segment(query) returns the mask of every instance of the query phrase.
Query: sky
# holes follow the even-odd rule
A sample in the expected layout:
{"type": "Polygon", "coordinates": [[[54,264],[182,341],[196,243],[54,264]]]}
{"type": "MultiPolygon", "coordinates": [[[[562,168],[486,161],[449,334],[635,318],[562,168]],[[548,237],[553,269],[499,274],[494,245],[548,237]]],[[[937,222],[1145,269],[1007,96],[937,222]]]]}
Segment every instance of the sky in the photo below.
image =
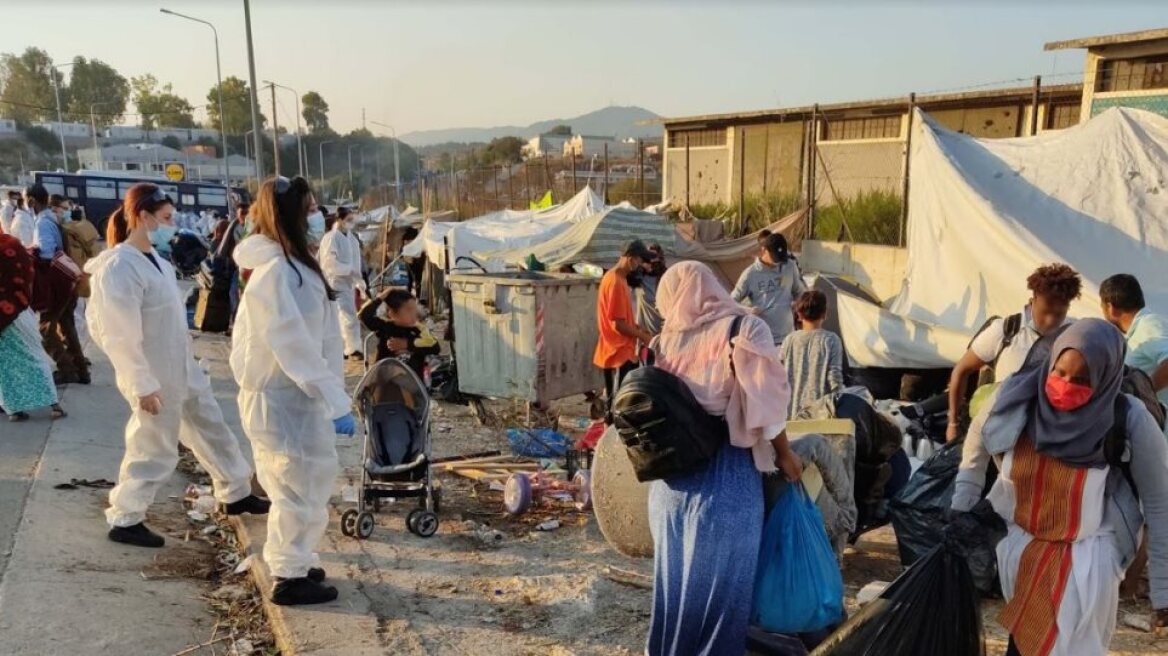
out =
{"type": "MultiPolygon", "coordinates": [[[[1045,41],[1168,26],[1168,11],[1161,0],[1094,2],[1089,0],[1012,2],[871,2],[615,1],[498,1],[252,0],[251,9],[257,76],[304,92],[315,89],[329,102],[332,127],[343,132],[362,125],[362,118],[393,126],[399,134],[425,129],[527,124],[540,120],[574,116],[609,105],[638,105],[666,116],[727,112],[1027,83],[1037,73],[1049,84],[1078,81],[1084,64],[1084,51],[1043,52],[1045,41]]],[[[127,77],[149,72],[199,107],[216,81],[214,49],[210,28],[160,13],[161,6],[212,22],[219,31],[223,76],[248,77],[243,0],[42,0],[5,6],[0,52],[20,52],[30,45],[42,48],[60,63],[79,55],[104,60],[127,77]]],[[[296,120],[293,93],[277,91],[280,125],[296,120]]],[[[389,134],[389,130],[367,123],[374,133],[389,134]]],[[[270,115],[270,94],[260,99],[270,115]]]]}

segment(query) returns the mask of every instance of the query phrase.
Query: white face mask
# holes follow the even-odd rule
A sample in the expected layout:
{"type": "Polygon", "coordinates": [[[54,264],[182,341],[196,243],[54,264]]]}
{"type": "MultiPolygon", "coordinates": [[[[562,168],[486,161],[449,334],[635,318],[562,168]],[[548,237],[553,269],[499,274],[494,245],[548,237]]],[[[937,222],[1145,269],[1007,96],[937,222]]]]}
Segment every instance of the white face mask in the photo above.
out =
{"type": "Polygon", "coordinates": [[[308,230],[308,240],[315,242],[319,242],[324,238],[326,222],[322,211],[317,211],[307,216],[308,230]]]}

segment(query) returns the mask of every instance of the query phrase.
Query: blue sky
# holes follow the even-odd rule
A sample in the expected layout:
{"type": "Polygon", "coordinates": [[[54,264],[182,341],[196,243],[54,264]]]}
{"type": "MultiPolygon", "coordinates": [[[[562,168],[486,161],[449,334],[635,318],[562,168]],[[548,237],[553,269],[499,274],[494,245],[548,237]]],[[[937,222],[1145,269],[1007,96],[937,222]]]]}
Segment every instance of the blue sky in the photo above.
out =
{"type": "MultiPolygon", "coordinates": [[[[691,2],[594,0],[581,2],[490,2],[335,0],[252,0],[252,15],[258,78],[273,80],[301,91],[318,90],[330,104],[333,125],[343,131],[360,125],[363,106],[369,120],[394,125],[399,133],[431,128],[525,124],[542,119],[572,116],[610,104],[639,105],[665,115],[684,115],[953,90],[1042,74],[1051,83],[1074,81],[1083,67],[1083,51],[1043,52],[1043,43],[1066,38],[1168,26],[1168,13],[1161,2],[836,2],[691,2]]],[[[161,6],[209,20],[219,28],[224,74],[247,78],[242,0],[45,1],[6,6],[0,51],[18,52],[33,44],[63,62],[78,54],[105,60],[128,76],[150,71],[196,105],[204,104],[215,75],[210,29],[158,13],[161,6]]],[[[279,94],[281,124],[295,120],[291,93],[279,94]]]]}

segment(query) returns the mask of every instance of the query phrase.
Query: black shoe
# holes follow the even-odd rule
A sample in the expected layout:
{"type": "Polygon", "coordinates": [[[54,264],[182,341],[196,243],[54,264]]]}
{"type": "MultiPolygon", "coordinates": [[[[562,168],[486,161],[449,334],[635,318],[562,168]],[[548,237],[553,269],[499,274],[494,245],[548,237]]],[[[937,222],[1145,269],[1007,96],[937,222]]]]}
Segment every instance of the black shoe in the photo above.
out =
{"type": "Polygon", "coordinates": [[[226,515],[233,516],[244,514],[261,515],[268,513],[271,505],[269,500],[259,497],[253,494],[237,501],[225,505],[226,515]]]}
{"type": "Polygon", "coordinates": [[[337,589],[312,580],[306,577],[299,578],[278,579],[271,594],[271,601],[276,604],[284,606],[326,603],[336,600],[338,594],[337,589]]]}
{"type": "Polygon", "coordinates": [[[317,583],[322,583],[326,578],[326,573],[324,569],[319,567],[313,567],[308,570],[307,577],[310,581],[317,583]]]}
{"type": "Polygon", "coordinates": [[[165,542],[163,537],[153,532],[141,522],[132,526],[111,528],[108,534],[109,539],[115,542],[150,548],[161,548],[165,542]]]}
{"type": "Polygon", "coordinates": [[[92,381],[91,380],[91,375],[87,372],[77,374],[76,378],[76,382],[82,385],[90,385],[92,381]]]}
{"type": "Polygon", "coordinates": [[[59,371],[55,371],[53,374],[53,378],[55,386],[61,386],[74,383],[78,383],[79,381],[77,374],[73,373],[63,374],[59,371]]]}

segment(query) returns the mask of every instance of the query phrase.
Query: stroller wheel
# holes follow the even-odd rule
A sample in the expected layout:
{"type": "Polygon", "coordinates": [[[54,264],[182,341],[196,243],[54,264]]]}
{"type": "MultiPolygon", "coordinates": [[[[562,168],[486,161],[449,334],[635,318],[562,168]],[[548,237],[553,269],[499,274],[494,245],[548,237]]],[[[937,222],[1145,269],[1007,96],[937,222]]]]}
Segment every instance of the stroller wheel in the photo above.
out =
{"type": "Polygon", "coordinates": [[[420,513],[424,512],[424,508],[416,508],[407,515],[406,524],[407,529],[413,534],[417,534],[417,520],[420,513]]]}
{"type": "Polygon", "coordinates": [[[577,472],[573,479],[573,483],[576,488],[574,494],[576,509],[582,511],[589,511],[592,507],[592,500],[591,477],[590,471],[586,470],[582,470],[577,472]]]}
{"type": "Polygon", "coordinates": [[[532,500],[532,487],[530,478],[525,473],[515,473],[508,478],[504,490],[504,507],[509,514],[516,515],[522,514],[530,507],[532,500]]]}
{"type": "Polygon", "coordinates": [[[438,516],[434,512],[427,510],[420,510],[417,515],[414,522],[414,531],[419,537],[428,538],[434,535],[437,531],[439,524],[438,516]]]}
{"type": "Polygon", "coordinates": [[[371,512],[362,512],[357,515],[356,522],[356,536],[360,539],[366,539],[371,536],[375,527],[375,519],[371,512]]]}
{"type": "Polygon", "coordinates": [[[342,534],[348,537],[354,537],[356,533],[358,515],[358,511],[354,509],[349,509],[342,514],[341,519],[341,530],[342,534]]]}

